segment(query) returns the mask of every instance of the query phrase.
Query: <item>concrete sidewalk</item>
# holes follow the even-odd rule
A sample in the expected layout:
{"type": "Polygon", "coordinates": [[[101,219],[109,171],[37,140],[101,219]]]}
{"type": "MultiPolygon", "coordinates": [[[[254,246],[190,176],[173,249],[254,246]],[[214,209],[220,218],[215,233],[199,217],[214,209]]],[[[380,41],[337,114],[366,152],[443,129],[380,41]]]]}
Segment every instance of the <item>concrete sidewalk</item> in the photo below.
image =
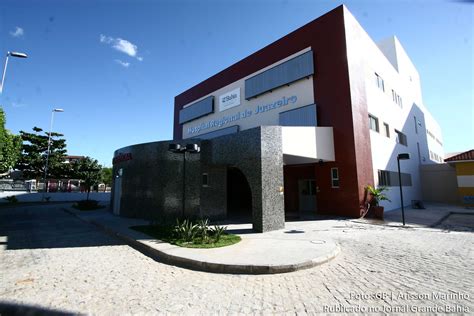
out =
{"type": "MultiPolygon", "coordinates": [[[[420,227],[431,228],[445,228],[449,229],[452,226],[456,226],[455,230],[472,231],[472,227],[474,227],[474,215],[474,209],[467,208],[463,206],[453,205],[438,203],[425,203],[425,209],[414,209],[410,207],[406,207],[404,211],[405,215],[405,227],[420,228],[420,227]]],[[[390,211],[386,211],[384,214],[384,221],[373,219],[354,219],[351,221],[355,222],[369,224],[402,227],[402,214],[401,209],[390,211]]]]}
{"type": "Polygon", "coordinates": [[[238,224],[228,225],[228,232],[238,234],[243,239],[239,243],[225,247],[209,249],[194,249],[181,247],[162,242],[142,233],[130,229],[129,227],[139,225],[146,225],[150,222],[143,220],[118,217],[105,210],[89,211],[79,211],[69,207],[64,210],[86,222],[93,224],[110,234],[121,239],[134,248],[159,261],[177,266],[215,273],[272,274],[290,272],[312,267],[328,261],[335,257],[340,251],[338,246],[331,239],[319,237],[314,231],[307,229],[298,229],[298,225],[287,224],[286,229],[265,233],[252,233],[251,224],[238,224]]]}

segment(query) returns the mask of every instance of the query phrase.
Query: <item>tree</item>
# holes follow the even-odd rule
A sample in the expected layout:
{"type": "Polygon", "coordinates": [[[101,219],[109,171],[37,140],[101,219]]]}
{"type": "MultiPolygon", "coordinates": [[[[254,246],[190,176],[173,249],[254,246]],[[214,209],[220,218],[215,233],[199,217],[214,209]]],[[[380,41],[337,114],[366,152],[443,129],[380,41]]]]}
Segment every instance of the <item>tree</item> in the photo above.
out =
{"type": "Polygon", "coordinates": [[[73,164],[73,173],[75,178],[83,180],[85,185],[87,189],[87,200],[89,200],[89,196],[91,187],[99,184],[101,180],[102,176],[101,169],[102,171],[102,166],[98,162],[98,161],[90,157],[86,157],[73,164]]]}
{"type": "Polygon", "coordinates": [[[16,164],[20,156],[21,148],[21,140],[20,136],[11,134],[5,127],[5,114],[2,108],[0,106],[0,176],[8,175],[10,171],[16,164]]]}
{"type": "MultiPolygon", "coordinates": [[[[5,137],[6,132],[5,125],[6,121],[5,114],[3,110],[4,109],[0,107],[0,154],[3,147],[4,142],[3,141],[5,137]]],[[[1,155],[0,158],[2,158],[1,155]]]]}
{"type": "Polygon", "coordinates": [[[103,167],[101,171],[101,180],[105,185],[110,187],[112,184],[112,168],[110,167],[103,167]]]}
{"type": "MultiPolygon", "coordinates": [[[[40,178],[44,175],[48,144],[48,137],[49,133],[45,132],[40,128],[34,127],[33,129],[34,133],[31,133],[20,131],[21,138],[23,143],[21,155],[16,168],[22,171],[25,178],[40,178]]],[[[63,134],[52,132],[51,135],[50,151],[48,163],[48,173],[47,177],[58,178],[68,178],[71,173],[71,165],[64,163],[66,152],[66,141],[62,138],[63,134]]]]}

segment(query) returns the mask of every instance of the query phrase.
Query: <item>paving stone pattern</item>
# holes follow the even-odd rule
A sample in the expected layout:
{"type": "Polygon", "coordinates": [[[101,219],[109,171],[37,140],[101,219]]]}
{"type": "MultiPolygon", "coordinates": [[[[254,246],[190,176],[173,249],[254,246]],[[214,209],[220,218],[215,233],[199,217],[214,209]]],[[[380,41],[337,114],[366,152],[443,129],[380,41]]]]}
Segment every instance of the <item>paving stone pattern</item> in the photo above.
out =
{"type": "Polygon", "coordinates": [[[107,315],[128,314],[303,314],[347,312],[387,311],[405,308],[412,312],[427,308],[438,308],[438,313],[454,307],[458,313],[472,313],[474,309],[473,299],[474,267],[473,262],[474,236],[472,232],[423,228],[402,228],[334,220],[321,222],[287,223],[287,228],[319,231],[322,237],[333,238],[341,246],[341,252],[334,260],[311,269],[286,274],[253,276],[249,275],[226,275],[192,271],[159,263],[126,246],[55,207],[49,210],[44,207],[22,207],[13,213],[0,208],[0,239],[9,248],[0,252],[0,304],[13,302],[78,313],[107,315]],[[449,294],[458,296],[445,298],[435,297],[449,294]]]}

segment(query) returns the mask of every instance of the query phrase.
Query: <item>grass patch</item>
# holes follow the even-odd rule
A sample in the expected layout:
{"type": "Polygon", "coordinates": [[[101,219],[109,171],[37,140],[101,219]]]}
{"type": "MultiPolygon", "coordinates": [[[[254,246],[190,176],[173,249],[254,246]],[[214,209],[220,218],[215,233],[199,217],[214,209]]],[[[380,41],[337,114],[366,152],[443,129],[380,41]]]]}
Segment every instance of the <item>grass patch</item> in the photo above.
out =
{"type": "Polygon", "coordinates": [[[222,234],[217,242],[203,242],[202,238],[195,238],[191,241],[186,241],[182,239],[177,238],[174,232],[174,226],[156,225],[143,225],[141,226],[133,226],[129,228],[146,234],[152,237],[168,243],[182,247],[191,248],[215,248],[227,246],[235,244],[241,241],[241,237],[237,235],[224,233],[222,234]]]}
{"type": "Polygon", "coordinates": [[[98,209],[105,208],[105,206],[103,206],[99,205],[99,202],[95,200],[82,200],[75,203],[74,203],[72,207],[79,210],[84,211],[96,210],[98,209]]]}

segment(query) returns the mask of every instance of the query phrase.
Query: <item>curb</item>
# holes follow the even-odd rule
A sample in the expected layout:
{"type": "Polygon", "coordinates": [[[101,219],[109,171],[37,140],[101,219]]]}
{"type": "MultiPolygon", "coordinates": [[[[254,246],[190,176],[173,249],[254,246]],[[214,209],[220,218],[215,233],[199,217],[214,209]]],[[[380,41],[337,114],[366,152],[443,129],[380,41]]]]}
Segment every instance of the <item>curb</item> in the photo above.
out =
{"type": "Polygon", "coordinates": [[[76,217],[82,221],[93,225],[100,229],[109,235],[123,241],[131,247],[145,255],[159,262],[188,269],[206,272],[230,274],[275,274],[293,272],[300,270],[307,269],[323,264],[335,258],[341,252],[340,248],[337,244],[334,250],[329,254],[307,261],[301,263],[285,265],[238,265],[215,263],[202,261],[171,255],[148,245],[135,239],[114,230],[93,220],[88,220],[80,216],[76,213],[68,209],[62,208],[65,212],[76,217]]]}

